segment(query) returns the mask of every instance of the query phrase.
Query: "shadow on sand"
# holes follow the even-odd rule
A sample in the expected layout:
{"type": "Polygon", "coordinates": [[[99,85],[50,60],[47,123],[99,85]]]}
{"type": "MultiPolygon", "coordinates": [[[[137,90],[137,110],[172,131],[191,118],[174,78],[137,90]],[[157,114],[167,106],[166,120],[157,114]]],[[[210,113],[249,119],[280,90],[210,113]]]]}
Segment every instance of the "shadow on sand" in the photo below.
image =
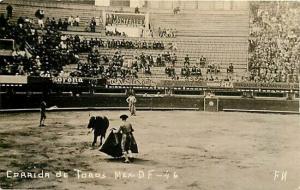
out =
{"type": "MultiPolygon", "coordinates": [[[[130,164],[145,165],[156,165],[157,163],[155,161],[151,160],[149,160],[141,158],[130,158],[129,161],[130,159],[130,164]]],[[[125,161],[125,158],[124,157],[120,157],[118,158],[105,158],[104,160],[108,162],[121,162],[121,163],[125,161]]]]}

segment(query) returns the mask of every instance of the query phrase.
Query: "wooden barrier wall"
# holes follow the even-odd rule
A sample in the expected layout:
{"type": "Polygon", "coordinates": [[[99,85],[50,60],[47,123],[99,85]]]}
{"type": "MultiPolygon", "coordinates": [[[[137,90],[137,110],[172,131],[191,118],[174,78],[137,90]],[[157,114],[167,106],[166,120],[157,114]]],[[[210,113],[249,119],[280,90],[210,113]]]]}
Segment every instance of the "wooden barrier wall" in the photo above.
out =
{"type": "MultiPolygon", "coordinates": [[[[253,99],[233,97],[219,97],[218,110],[221,111],[224,109],[232,109],[255,110],[289,111],[299,112],[299,100],[286,100],[281,98],[253,99]]],[[[78,97],[74,96],[56,96],[52,95],[45,99],[49,107],[52,106],[56,106],[60,108],[73,107],[127,107],[126,99],[126,95],[83,95],[78,97]]],[[[145,97],[137,96],[137,107],[158,108],[193,108],[202,111],[204,110],[204,96],[179,96],[151,97],[145,97]]],[[[34,108],[39,108],[41,97],[41,95],[35,95],[27,96],[24,94],[13,95],[1,94],[0,99],[0,109],[34,108]]]]}

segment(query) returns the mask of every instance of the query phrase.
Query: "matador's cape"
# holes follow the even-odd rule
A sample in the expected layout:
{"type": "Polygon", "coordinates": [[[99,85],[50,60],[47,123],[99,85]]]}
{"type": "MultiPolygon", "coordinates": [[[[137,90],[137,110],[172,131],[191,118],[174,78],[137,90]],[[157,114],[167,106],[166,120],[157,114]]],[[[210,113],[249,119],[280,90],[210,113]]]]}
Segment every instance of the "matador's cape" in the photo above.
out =
{"type": "MultiPolygon", "coordinates": [[[[113,131],[112,130],[102,146],[101,147],[99,151],[103,152],[113,157],[120,157],[123,155],[121,147],[122,134],[120,133],[113,133],[113,131]]],[[[138,148],[134,137],[132,134],[132,137],[130,149],[132,153],[138,153],[138,148]]],[[[125,147],[127,151],[128,149],[129,151],[129,146],[127,143],[125,147]]]]}

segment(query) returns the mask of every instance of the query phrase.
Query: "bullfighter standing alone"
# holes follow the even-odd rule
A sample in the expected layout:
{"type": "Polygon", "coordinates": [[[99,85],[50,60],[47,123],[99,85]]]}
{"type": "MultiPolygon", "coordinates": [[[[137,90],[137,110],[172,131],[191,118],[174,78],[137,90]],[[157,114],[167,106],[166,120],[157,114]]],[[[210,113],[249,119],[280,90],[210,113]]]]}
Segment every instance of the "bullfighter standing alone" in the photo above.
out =
{"type": "Polygon", "coordinates": [[[134,95],[132,93],[126,100],[128,104],[129,108],[129,110],[132,116],[135,116],[136,114],[136,107],[135,105],[137,101],[134,95]]]}

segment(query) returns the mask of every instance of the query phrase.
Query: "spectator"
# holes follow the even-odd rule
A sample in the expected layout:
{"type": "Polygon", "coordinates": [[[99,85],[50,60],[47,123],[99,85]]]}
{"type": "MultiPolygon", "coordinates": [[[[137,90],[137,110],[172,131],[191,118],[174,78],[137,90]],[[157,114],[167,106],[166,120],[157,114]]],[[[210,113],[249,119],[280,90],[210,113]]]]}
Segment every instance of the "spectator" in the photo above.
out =
{"type": "Polygon", "coordinates": [[[190,60],[188,55],[188,53],[185,57],[184,65],[188,65],[189,67],[190,63],[190,60]]]}
{"type": "Polygon", "coordinates": [[[9,4],[6,8],[7,14],[7,18],[11,18],[12,16],[13,11],[13,7],[9,4]]]}
{"type": "Polygon", "coordinates": [[[205,67],[206,63],[207,63],[207,59],[202,55],[200,59],[200,65],[201,67],[205,67]]]}
{"type": "Polygon", "coordinates": [[[138,7],[135,7],[135,14],[139,14],[140,12],[138,7]]]}
{"type": "Polygon", "coordinates": [[[96,22],[94,17],[93,17],[90,22],[90,28],[91,32],[96,32],[96,22]]]}
{"type": "Polygon", "coordinates": [[[59,18],[57,25],[57,29],[59,30],[63,30],[63,23],[61,18],[59,18]]]}
{"type": "Polygon", "coordinates": [[[171,50],[176,51],[177,49],[177,43],[175,42],[173,43],[172,44],[170,48],[171,50]]]}
{"type": "Polygon", "coordinates": [[[171,61],[174,68],[177,61],[177,57],[175,53],[173,53],[172,57],[171,55],[171,61]]]}
{"type": "Polygon", "coordinates": [[[230,63],[229,67],[227,69],[227,73],[233,73],[234,72],[234,68],[232,63],[230,63]]]}
{"type": "Polygon", "coordinates": [[[38,19],[38,26],[41,28],[39,29],[44,29],[44,23],[42,19],[38,19]]]}
{"type": "Polygon", "coordinates": [[[74,20],[73,16],[69,16],[68,20],[68,24],[69,26],[73,26],[74,22],[74,20]]]}
{"type": "Polygon", "coordinates": [[[161,66],[163,66],[162,62],[162,58],[160,54],[159,53],[156,59],[156,63],[158,67],[161,66]]]}
{"type": "Polygon", "coordinates": [[[7,25],[7,20],[4,16],[4,14],[1,14],[0,17],[0,28],[4,28],[5,29],[7,25]]]}
{"type": "Polygon", "coordinates": [[[195,66],[197,65],[194,65],[191,70],[191,75],[194,76],[199,77],[197,76],[202,76],[201,69],[197,67],[195,66]]]}
{"type": "MultiPolygon", "coordinates": [[[[214,74],[218,74],[220,71],[220,69],[219,64],[215,64],[217,65],[214,65],[214,74]]],[[[232,67],[232,72],[233,70],[233,65],[232,67]]]]}
{"type": "Polygon", "coordinates": [[[175,67],[174,69],[173,65],[169,66],[168,65],[165,69],[165,73],[169,76],[167,77],[172,77],[170,78],[174,79],[176,78],[175,67]]]}
{"type": "Polygon", "coordinates": [[[159,26],[158,31],[159,37],[166,38],[175,38],[176,36],[176,29],[169,28],[165,29],[167,28],[161,29],[159,26]]]}
{"type": "Polygon", "coordinates": [[[68,21],[67,18],[65,18],[62,25],[62,29],[63,31],[67,31],[68,27],[69,23],[68,25],[68,21]]]}
{"type": "Polygon", "coordinates": [[[79,26],[80,20],[79,16],[77,16],[74,20],[74,26],[79,26]]]}
{"type": "Polygon", "coordinates": [[[173,10],[174,15],[178,14],[179,11],[180,13],[180,7],[176,6],[178,7],[175,7],[173,10]]]}
{"type": "Polygon", "coordinates": [[[181,69],[181,75],[185,77],[186,78],[188,78],[190,75],[191,74],[190,71],[189,67],[186,65],[182,68],[181,69]]]}
{"type": "Polygon", "coordinates": [[[43,19],[44,17],[44,10],[39,9],[35,12],[35,16],[39,19],[43,19]]]}
{"type": "Polygon", "coordinates": [[[52,30],[57,30],[57,24],[55,18],[53,17],[51,21],[50,20],[52,30]]]}

